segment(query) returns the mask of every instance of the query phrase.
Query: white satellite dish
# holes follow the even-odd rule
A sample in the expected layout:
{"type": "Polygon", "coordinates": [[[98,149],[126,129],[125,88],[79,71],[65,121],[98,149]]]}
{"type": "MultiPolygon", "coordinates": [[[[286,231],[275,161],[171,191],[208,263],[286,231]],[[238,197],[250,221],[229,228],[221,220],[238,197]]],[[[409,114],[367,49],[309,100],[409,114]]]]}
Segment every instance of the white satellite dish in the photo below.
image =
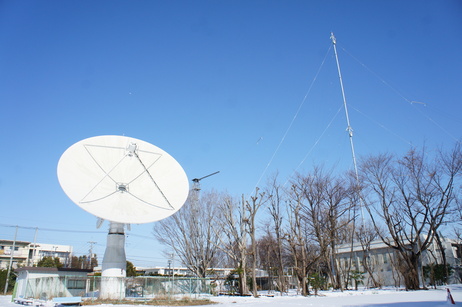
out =
{"type": "Polygon", "coordinates": [[[123,136],[97,136],[80,141],[68,148],[61,157],[58,164],[58,179],[63,189],[70,199],[84,210],[98,217],[109,221],[127,224],[134,224],[147,223],[163,219],[175,213],[185,202],[189,192],[189,184],[186,174],[178,162],[163,150],[149,143],[136,139],[123,136]]]}
{"type": "MultiPolygon", "coordinates": [[[[149,143],[136,139],[123,136],[98,136],[79,141],[67,149],[59,159],[57,172],[59,181],[64,191],[73,202],[86,211],[101,219],[110,221],[107,243],[102,265],[102,274],[100,298],[107,299],[119,299],[125,296],[124,278],[126,274],[125,239],[124,228],[126,224],[136,224],[152,222],[163,219],[173,214],[181,208],[186,201],[189,191],[189,184],[186,174],[178,162],[163,150],[149,143]]],[[[101,226],[102,220],[97,223],[101,226]]]]}

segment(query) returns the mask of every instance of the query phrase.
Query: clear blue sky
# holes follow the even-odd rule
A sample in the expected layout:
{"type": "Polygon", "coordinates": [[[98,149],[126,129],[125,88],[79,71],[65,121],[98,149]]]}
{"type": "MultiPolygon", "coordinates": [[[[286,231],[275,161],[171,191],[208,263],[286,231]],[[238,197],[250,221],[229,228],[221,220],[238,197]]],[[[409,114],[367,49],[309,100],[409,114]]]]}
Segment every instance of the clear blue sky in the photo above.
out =
{"type": "MultiPolygon", "coordinates": [[[[22,1],[0,0],[0,195],[1,217],[0,238],[13,239],[14,228],[2,225],[39,227],[37,242],[73,245],[77,254],[88,253],[89,241],[96,241],[95,250],[102,262],[106,225],[96,233],[63,232],[67,230],[95,231],[96,219],[72,203],[60,188],[56,174],[57,163],[62,153],[72,144],[85,138],[107,134],[131,136],[151,143],[167,151],[182,165],[190,180],[217,171],[221,173],[201,181],[203,190],[227,191],[234,195],[249,194],[257,184],[264,186],[267,177],[278,171],[283,180],[296,170],[309,170],[314,164],[335,165],[339,171],[350,169],[352,162],[330,32],[336,35],[357,157],[384,152],[403,153],[412,145],[419,146],[425,143],[430,150],[443,146],[451,146],[461,137],[462,39],[462,1],[437,1],[170,1],[22,1]]],[[[133,225],[127,240],[127,257],[138,266],[168,264],[159,251],[165,249],[150,239],[152,224],[133,225]]],[[[17,239],[34,241],[34,231],[21,228],[17,239]]]]}

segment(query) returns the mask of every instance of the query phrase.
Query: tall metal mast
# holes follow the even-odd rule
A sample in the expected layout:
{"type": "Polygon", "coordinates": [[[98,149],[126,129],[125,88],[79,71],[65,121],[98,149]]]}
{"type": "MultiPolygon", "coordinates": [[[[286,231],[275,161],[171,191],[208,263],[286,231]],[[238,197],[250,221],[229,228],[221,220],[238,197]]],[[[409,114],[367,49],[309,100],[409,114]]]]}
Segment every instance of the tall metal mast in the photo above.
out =
{"type": "Polygon", "coordinates": [[[192,179],[193,183],[193,190],[197,192],[200,190],[200,183],[199,183],[201,180],[211,176],[219,173],[221,171],[217,171],[217,172],[212,173],[208,175],[204,176],[200,178],[196,178],[192,179]]]}
{"type": "Polygon", "coordinates": [[[215,172],[199,178],[196,178],[192,179],[193,183],[192,192],[192,203],[194,207],[194,210],[198,210],[197,206],[199,201],[199,191],[201,190],[200,186],[200,182],[201,180],[219,173],[221,171],[217,171],[215,172]]]}
{"type": "MultiPolygon", "coordinates": [[[[360,184],[356,158],[353,139],[353,130],[350,124],[348,109],[346,99],[343,82],[338,56],[336,45],[336,39],[332,31],[330,37],[332,41],[337,66],[338,74],[340,82],[341,90],[343,99],[343,103],[346,117],[347,125],[347,131],[349,135],[350,145],[351,149],[356,181],[357,186],[358,188],[360,184]]],[[[362,205],[362,197],[358,197],[360,198],[361,215],[363,220],[362,205]]],[[[364,219],[362,222],[364,223],[364,219]]]]}

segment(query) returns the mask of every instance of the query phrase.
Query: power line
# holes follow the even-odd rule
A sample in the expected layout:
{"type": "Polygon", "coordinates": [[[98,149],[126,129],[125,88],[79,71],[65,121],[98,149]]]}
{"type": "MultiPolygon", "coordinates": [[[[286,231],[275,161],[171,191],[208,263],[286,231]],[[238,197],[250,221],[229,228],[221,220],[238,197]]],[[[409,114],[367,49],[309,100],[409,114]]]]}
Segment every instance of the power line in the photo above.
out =
{"type": "MultiPolygon", "coordinates": [[[[57,232],[78,233],[83,233],[102,234],[107,234],[107,232],[105,231],[93,231],[77,230],[61,229],[43,228],[27,226],[12,225],[4,224],[0,224],[0,227],[13,228],[24,229],[33,230],[37,230],[53,232],[57,232]]],[[[146,239],[155,240],[154,236],[149,236],[141,235],[129,232],[126,235],[129,237],[136,237],[146,239]]]]}
{"type": "Polygon", "coordinates": [[[5,227],[12,228],[17,227],[21,229],[26,229],[33,230],[37,229],[43,231],[61,232],[78,233],[107,233],[104,231],[95,231],[75,230],[61,229],[43,228],[27,226],[12,225],[4,224],[0,224],[0,227],[5,227]]]}

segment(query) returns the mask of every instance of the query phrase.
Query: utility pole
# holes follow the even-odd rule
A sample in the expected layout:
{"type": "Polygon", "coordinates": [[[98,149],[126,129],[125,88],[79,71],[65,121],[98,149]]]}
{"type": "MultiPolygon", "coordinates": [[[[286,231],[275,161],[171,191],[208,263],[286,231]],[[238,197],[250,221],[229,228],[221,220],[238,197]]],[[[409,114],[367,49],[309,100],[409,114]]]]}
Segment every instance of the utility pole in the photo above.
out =
{"type": "Polygon", "coordinates": [[[174,253],[171,253],[171,259],[169,261],[169,265],[171,262],[172,268],[172,279],[174,285],[174,278],[175,272],[174,274],[175,268],[174,257],[174,253]]]}
{"type": "Polygon", "coordinates": [[[88,263],[89,263],[88,268],[91,269],[93,254],[93,245],[97,243],[98,242],[92,241],[87,242],[90,244],[89,254],[89,258],[88,263]]]}
{"type": "Polygon", "coordinates": [[[8,287],[10,273],[11,271],[13,261],[15,248],[17,236],[18,228],[18,226],[16,226],[15,234],[12,248],[11,249],[10,263],[9,264],[6,278],[4,291],[4,295],[6,295],[8,287]]]}
{"type": "Polygon", "coordinates": [[[32,255],[30,252],[30,248],[29,246],[28,259],[28,266],[33,266],[36,255],[37,244],[36,242],[38,230],[38,227],[35,228],[34,241],[32,247],[32,255]],[[30,259],[29,257],[30,254],[30,259]]]}

